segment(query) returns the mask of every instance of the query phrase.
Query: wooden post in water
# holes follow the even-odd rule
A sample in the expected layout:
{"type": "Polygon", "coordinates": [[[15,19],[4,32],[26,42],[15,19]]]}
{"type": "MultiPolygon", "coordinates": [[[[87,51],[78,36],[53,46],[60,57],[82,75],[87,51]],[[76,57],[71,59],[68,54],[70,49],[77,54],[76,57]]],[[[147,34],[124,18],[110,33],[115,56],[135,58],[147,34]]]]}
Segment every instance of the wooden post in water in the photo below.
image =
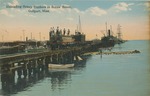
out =
{"type": "Polygon", "coordinates": [[[47,70],[48,67],[49,62],[50,64],[50,56],[46,56],[45,59],[45,67],[47,70]]]}
{"type": "Polygon", "coordinates": [[[32,60],[29,60],[28,65],[27,63],[28,75],[31,76],[32,70],[31,63],[32,65],[32,60]]]}
{"type": "Polygon", "coordinates": [[[62,52],[60,58],[60,63],[63,64],[64,62],[64,54],[62,52]]]}
{"type": "Polygon", "coordinates": [[[100,55],[102,59],[102,49],[99,49],[100,55]]]}
{"type": "Polygon", "coordinates": [[[2,65],[1,68],[1,80],[2,88],[3,90],[7,90],[8,88],[9,81],[10,79],[10,75],[9,77],[10,73],[10,65],[8,64],[4,64],[6,65],[2,65]]]}
{"type": "Polygon", "coordinates": [[[40,63],[41,67],[41,71],[44,71],[45,65],[45,57],[42,57],[41,60],[41,65],[40,63]]]}
{"type": "Polygon", "coordinates": [[[37,61],[37,71],[39,72],[41,67],[41,63],[42,59],[40,58],[38,58],[37,61]]]}
{"type": "Polygon", "coordinates": [[[36,74],[36,70],[37,66],[36,68],[37,64],[37,59],[33,59],[32,70],[33,70],[33,74],[34,76],[36,74]]]}
{"type": "MultiPolygon", "coordinates": [[[[21,78],[22,72],[22,68],[18,68],[17,71],[18,78],[21,78]]],[[[25,64],[25,62],[18,62],[18,66],[21,66],[21,63],[25,64]]]]}
{"type": "Polygon", "coordinates": [[[24,64],[22,65],[23,69],[23,73],[25,79],[27,75],[27,61],[24,61],[24,64]]]}
{"type": "Polygon", "coordinates": [[[52,57],[54,56],[52,54],[50,57],[50,63],[54,62],[53,61],[52,57]]]}
{"type": "Polygon", "coordinates": [[[56,53],[56,63],[59,64],[59,55],[60,54],[56,53]]]}

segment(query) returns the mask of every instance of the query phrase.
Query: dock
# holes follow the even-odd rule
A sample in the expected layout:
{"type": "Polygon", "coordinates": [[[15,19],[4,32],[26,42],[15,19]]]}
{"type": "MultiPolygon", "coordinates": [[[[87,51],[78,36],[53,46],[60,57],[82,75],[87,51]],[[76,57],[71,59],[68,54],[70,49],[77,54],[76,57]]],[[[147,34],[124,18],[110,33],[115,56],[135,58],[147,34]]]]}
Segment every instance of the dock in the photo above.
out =
{"type": "Polygon", "coordinates": [[[10,81],[13,82],[17,74],[18,79],[19,78],[28,78],[26,77],[33,75],[31,74],[44,73],[42,72],[48,69],[48,64],[55,64],[55,63],[59,64],[72,63],[74,59],[75,56],[79,56],[84,53],[92,51],[93,47],[94,46],[88,45],[84,45],[86,46],[72,47],[63,49],[55,50],[48,50],[39,52],[21,53],[6,55],[1,55],[0,58],[1,76],[2,88],[4,90],[9,88],[7,87],[11,87],[10,81]]]}

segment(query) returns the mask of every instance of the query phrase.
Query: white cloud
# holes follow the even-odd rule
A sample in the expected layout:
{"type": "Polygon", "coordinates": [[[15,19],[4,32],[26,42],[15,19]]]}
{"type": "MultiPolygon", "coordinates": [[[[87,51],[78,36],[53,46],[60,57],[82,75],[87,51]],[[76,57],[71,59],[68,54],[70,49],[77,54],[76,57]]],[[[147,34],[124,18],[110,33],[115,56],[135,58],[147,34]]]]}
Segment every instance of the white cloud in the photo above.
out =
{"type": "MultiPolygon", "coordinates": [[[[14,15],[14,14],[22,12],[20,11],[22,10],[15,8],[17,9],[13,8],[9,8],[12,10],[7,11],[9,10],[5,9],[0,10],[0,14],[6,15],[6,16],[10,17],[14,17],[14,15]],[[12,12],[13,14],[13,15],[11,14],[12,12]]],[[[6,3],[10,6],[14,6],[19,5],[19,4],[18,0],[12,0],[12,2],[6,3]]]]}
{"type": "Polygon", "coordinates": [[[1,11],[0,9],[0,14],[7,15],[5,16],[13,17],[13,15],[9,14],[9,13],[6,9],[2,9],[1,11]]]}
{"type": "Polygon", "coordinates": [[[60,6],[64,7],[71,8],[71,6],[67,4],[63,4],[60,6]]]}
{"type": "Polygon", "coordinates": [[[146,3],[141,3],[137,4],[138,7],[143,6],[145,7],[144,10],[150,11],[150,2],[144,2],[146,3]]]}
{"type": "Polygon", "coordinates": [[[150,2],[146,2],[145,5],[147,7],[149,7],[150,6],[150,2]]]}
{"type": "Polygon", "coordinates": [[[117,3],[116,5],[112,7],[116,12],[124,11],[128,11],[133,10],[129,7],[135,4],[134,3],[130,3],[120,2],[122,3],[117,3]]]}
{"type": "Polygon", "coordinates": [[[145,3],[144,4],[150,12],[150,2],[147,2],[145,3]]]}
{"type": "Polygon", "coordinates": [[[72,9],[77,13],[80,13],[81,11],[79,9],[75,8],[72,9]]]}
{"type": "MultiPolygon", "coordinates": [[[[109,13],[111,13],[111,14],[115,12],[127,11],[131,11],[132,10],[131,7],[132,5],[133,7],[134,3],[130,3],[122,2],[116,4],[110,8],[106,10],[103,9],[97,6],[90,7],[84,10],[82,10],[82,11],[77,8],[49,8],[50,12],[61,14],[64,13],[65,14],[69,14],[67,13],[72,14],[78,14],[87,15],[100,16],[105,15],[109,13]]],[[[69,7],[70,5],[63,4],[60,6],[64,6],[62,5],[67,6],[69,7]]]]}
{"type": "Polygon", "coordinates": [[[19,4],[18,0],[13,0],[12,3],[8,3],[8,5],[12,6],[19,5],[19,4]]]}
{"type": "Polygon", "coordinates": [[[99,16],[107,14],[108,13],[104,10],[98,7],[92,7],[88,8],[85,12],[90,12],[90,14],[94,15],[99,16]]]}

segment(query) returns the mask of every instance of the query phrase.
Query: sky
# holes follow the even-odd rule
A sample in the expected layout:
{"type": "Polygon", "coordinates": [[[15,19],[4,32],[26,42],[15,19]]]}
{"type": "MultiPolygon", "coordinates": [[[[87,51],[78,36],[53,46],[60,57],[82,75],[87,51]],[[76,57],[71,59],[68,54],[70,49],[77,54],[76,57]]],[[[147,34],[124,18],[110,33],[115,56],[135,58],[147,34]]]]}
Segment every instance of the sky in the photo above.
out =
{"type": "Polygon", "coordinates": [[[49,38],[49,32],[51,27],[57,28],[58,25],[60,30],[65,28],[71,30],[70,34],[74,34],[77,27],[79,23],[79,15],[80,17],[82,32],[82,33],[86,34],[86,40],[99,39],[105,34],[106,26],[106,21],[108,30],[111,26],[114,35],[116,36],[117,34],[117,29],[118,23],[121,27],[122,38],[126,40],[149,40],[150,38],[150,26],[149,22],[150,18],[150,2],[146,0],[0,0],[0,42],[3,41],[13,41],[24,40],[24,37],[26,37],[38,40],[48,40],[49,38]],[[61,8],[52,8],[52,6],[59,7],[61,8]],[[46,10],[48,12],[43,12],[42,10],[46,10]],[[68,7],[66,8],[62,8],[62,6],[68,7]],[[43,7],[44,8],[39,8],[39,7],[43,7]],[[32,11],[37,11],[35,12],[32,11]]]}

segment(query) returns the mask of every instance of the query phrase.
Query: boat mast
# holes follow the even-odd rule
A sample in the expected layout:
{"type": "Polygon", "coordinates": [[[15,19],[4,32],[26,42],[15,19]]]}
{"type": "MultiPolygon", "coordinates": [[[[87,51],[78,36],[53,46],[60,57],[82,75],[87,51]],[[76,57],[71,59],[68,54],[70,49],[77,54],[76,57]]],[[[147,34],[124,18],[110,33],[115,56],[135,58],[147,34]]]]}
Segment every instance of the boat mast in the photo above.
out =
{"type": "Polygon", "coordinates": [[[110,26],[110,31],[111,35],[113,35],[112,26],[111,24],[110,26]]]}
{"type": "Polygon", "coordinates": [[[105,23],[106,25],[106,33],[108,36],[107,29],[107,22],[105,23]]]}
{"type": "Polygon", "coordinates": [[[122,40],[122,35],[121,31],[121,27],[118,23],[118,29],[117,27],[118,34],[117,32],[118,36],[118,39],[121,40],[122,40]]]}
{"type": "Polygon", "coordinates": [[[80,18],[80,14],[79,17],[79,30],[77,31],[82,32],[81,23],[80,18]]]}

